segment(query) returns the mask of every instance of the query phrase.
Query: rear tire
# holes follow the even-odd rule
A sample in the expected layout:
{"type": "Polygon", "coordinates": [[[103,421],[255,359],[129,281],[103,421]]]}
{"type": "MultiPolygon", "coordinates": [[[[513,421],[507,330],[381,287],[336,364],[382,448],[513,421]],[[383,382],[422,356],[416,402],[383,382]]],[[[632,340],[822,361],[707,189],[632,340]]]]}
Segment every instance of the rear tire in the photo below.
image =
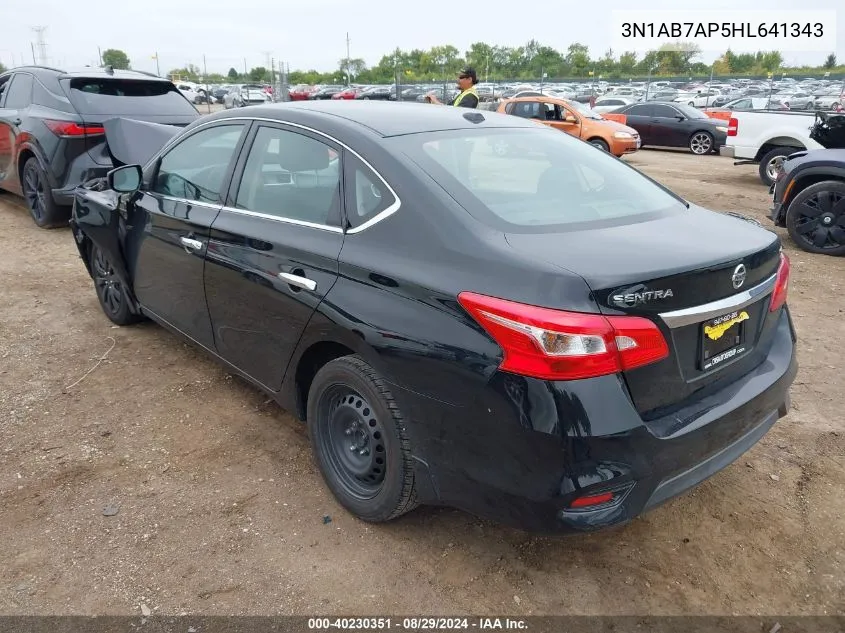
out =
{"type": "Polygon", "coordinates": [[[411,448],[403,417],[386,384],[371,366],[356,355],[338,358],[324,365],[317,373],[309,390],[307,408],[307,425],[317,463],[327,485],[340,504],[360,519],[371,522],[384,522],[395,518],[413,509],[417,503],[411,448]]]}
{"type": "Polygon", "coordinates": [[[46,174],[35,157],[30,157],[26,162],[22,171],[21,184],[25,201],[35,224],[42,228],[55,228],[67,226],[71,212],[71,207],[58,205],[53,199],[46,174]]]}
{"type": "Polygon", "coordinates": [[[808,252],[836,256],[845,256],[845,181],[824,181],[810,186],[798,193],[789,205],[786,215],[785,222],[789,235],[798,247],[808,252]]]}
{"type": "Polygon", "coordinates": [[[785,157],[799,150],[795,148],[787,147],[776,147],[768,152],[761,158],[758,169],[760,178],[764,185],[769,186],[774,182],[777,174],[777,170],[785,157]]]}
{"type": "Polygon", "coordinates": [[[132,312],[127,294],[123,284],[115,274],[113,265],[107,254],[96,246],[92,245],[89,256],[90,269],[95,285],[95,289],[101,308],[108,318],[114,323],[121,326],[128,325],[141,321],[142,317],[132,312]]]}

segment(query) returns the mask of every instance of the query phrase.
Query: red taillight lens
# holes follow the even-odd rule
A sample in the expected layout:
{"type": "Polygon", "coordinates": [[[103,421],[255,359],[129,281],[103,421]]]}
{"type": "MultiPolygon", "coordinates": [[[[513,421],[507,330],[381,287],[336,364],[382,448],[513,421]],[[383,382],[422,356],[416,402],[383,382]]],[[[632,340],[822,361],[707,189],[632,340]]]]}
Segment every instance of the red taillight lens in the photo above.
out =
{"type": "Polygon", "coordinates": [[[658,361],[668,356],[669,352],[665,339],[655,323],[645,318],[628,316],[607,317],[597,314],[569,312],[523,304],[469,292],[462,292],[458,297],[459,302],[502,348],[504,357],[500,365],[502,371],[548,380],[574,380],[618,373],[658,361]]]}
{"type": "Polygon", "coordinates": [[[608,503],[614,499],[614,493],[610,492],[583,496],[576,499],[570,503],[570,508],[584,508],[608,503]]]}
{"type": "Polygon", "coordinates": [[[44,123],[55,135],[62,137],[79,137],[101,135],[105,133],[103,125],[89,124],[80,124],[75,122],[51,120],[45,120],[44,123]]]}
{"type": "Polygon", "coordinates": [[[783,306],[787,298],[788,285],[791,269],[789,258],[783,253],[780,254],[780,264],[778,270],[774,289],[770,303],[769,311],[773,312],[783,306]]]}
{"type": "Polygon", "coordinates": [[[729,119],[728,129],[727,132],[727,136],[737,136],[738,132],[738,119],[734,117],[729,119]]]}

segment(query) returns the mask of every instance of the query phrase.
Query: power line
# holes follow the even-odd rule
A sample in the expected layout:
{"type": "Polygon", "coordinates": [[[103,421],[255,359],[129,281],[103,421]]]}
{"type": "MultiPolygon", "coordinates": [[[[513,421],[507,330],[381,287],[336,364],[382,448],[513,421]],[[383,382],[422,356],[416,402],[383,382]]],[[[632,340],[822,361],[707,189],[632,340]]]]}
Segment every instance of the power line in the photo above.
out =
{"type": "Polygon", "coordinates": [[[47,66],[47,45],[44,37],[44,33],[47,27],[45,26],[37,26],[31,28],[36,34],[36,42],[34,48],[34,54],[37,53],[38,61],[37,63],[43,66],[47,66]]]}

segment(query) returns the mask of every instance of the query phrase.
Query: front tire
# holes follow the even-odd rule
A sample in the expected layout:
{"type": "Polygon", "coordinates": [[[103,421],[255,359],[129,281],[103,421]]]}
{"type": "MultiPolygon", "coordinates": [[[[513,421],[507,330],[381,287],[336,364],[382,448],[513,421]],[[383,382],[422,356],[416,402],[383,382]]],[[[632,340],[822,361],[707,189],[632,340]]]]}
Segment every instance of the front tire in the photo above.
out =
{"type": "Polygon", "coordinates": [[[587,141],[592,145],[606,152],[609,152],[609,145],[602,139],[598,138],[594,138],[587,141]]]}
{"type": "Polygon", "coordinates": [[[27,206],[36,225],[42,228],[55,228],[67,226],[70,216],[70,207],[60,206],[53,200],[46,174],[35,157],[30,157],[26,162],[23,169],[21,182],[23,193],[27,206]]]}
{"type": "Polygon", "coordinates": [[[845,181],[824,181],[810,186],[798,193],[789,205],[786,215],[786,227],[790,236],[799,248],[812,253],[839,256],[845,255],[845,181]]]}
{"type": "Polygon", "coordinates": [[[107,254],[96,246],[91,246],[89,260],[91,273],[95,284],[95,288],[101,308],[108,318],[114,323],[121,326],[133,324],[142,320],[140,316],[132,312],[126,290],[115,273],[113,264],[107,254]]]}
{"type": "Polygon", "coordinates": [[[340,504],[360,519],[371,522],[384,522],[395,518],[413,509],[417,504],[411,448],[403,417],[386,384],[372,367],[356,355],[338,358],[324,365],[317,373],[309,390],[307,408],[307,425],[317,463],[327,485],[340,504]]]}
{"type": "Polygon", "coordinates": [[[703,131],[697,131],[690,137],[689,148],[692,153],[698,155],[705,155],[712,152],[714,147],[714,138],[710,133],[703,131]]]}

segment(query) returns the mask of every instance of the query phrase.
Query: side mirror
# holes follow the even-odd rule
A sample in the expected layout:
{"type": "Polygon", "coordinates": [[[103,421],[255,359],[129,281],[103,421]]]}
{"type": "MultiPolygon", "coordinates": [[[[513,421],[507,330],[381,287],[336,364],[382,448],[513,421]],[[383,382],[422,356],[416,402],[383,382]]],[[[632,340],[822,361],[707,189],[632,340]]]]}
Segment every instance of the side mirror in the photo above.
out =
{"type": "Polygon", "coordinates": [[[113,169],[107,173],[107,181],[109,188],[120,193],[131,193],[136,191],[140,188],[142,180],[142,168],[138,165],[127,165],[113,169]]]}
{"type": "Polygon", "coordinates": [[[571,123],[578,123],[578,122],[577,118],[571,115],[567,115],[564,119],[564,122],[571,123]]]}
{"type": "Polygon", "coordinates": [[[677,115],[676,117],[679,122],[682,121],[683,121],[687,118],[685,116],[681,115],[677,115]]]}

